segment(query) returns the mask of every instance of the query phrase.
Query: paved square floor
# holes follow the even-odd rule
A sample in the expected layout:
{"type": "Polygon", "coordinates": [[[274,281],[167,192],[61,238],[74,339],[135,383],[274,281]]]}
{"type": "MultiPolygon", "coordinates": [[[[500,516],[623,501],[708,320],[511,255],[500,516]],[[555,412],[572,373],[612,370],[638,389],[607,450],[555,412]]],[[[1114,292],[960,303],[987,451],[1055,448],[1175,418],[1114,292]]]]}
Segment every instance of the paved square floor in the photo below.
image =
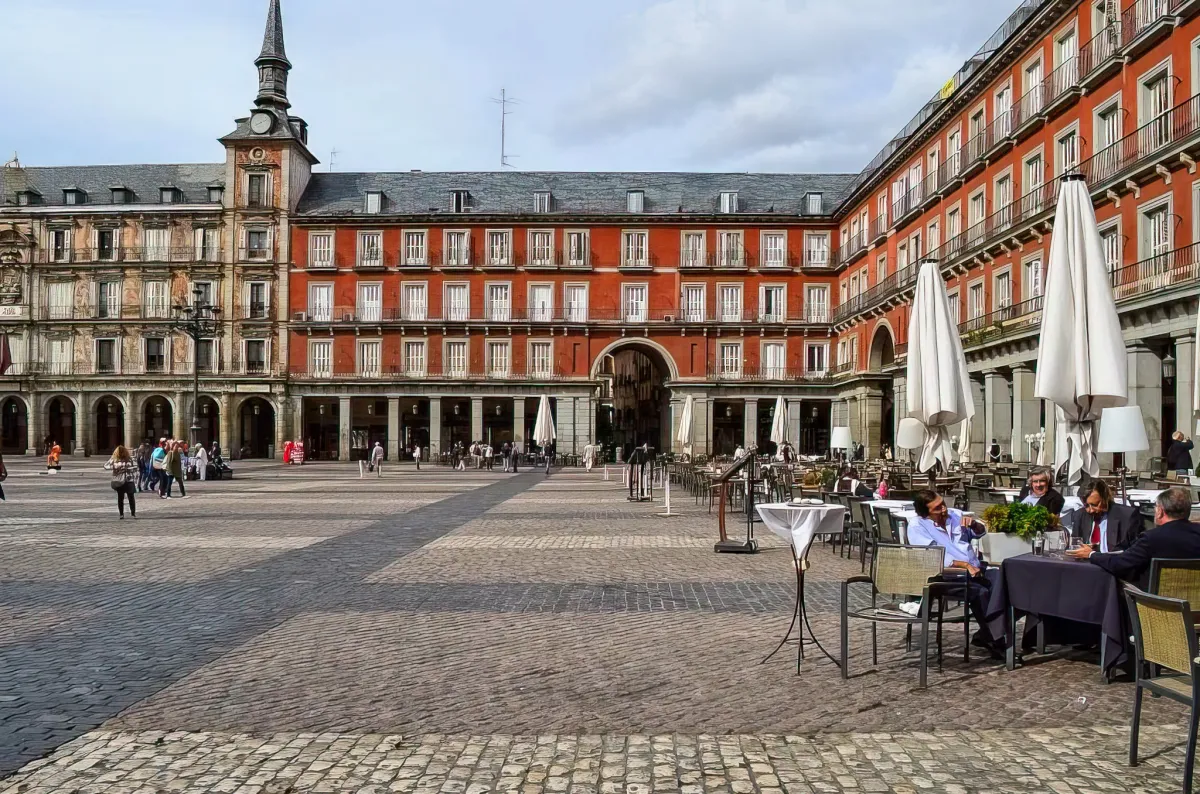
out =
{"type": "MultiPolygon", "coordinates": [[[[931,668],[929,688],[917,689],[916,654],[906,652],[902,629],[881,628],[878,665],[871,666],[868,630],[852,628],[851,680],[811,646],[797,676],[794,645],[760,665],[788,626],[794,594],[790,552],[767,534],[760,555],[714,555],[715,519],[677,493],[674,518],[658,518],[663,505],[626,502],[619,481],[577,471],[510,474],[398,466],[362,480],[349,465],[242,464],[234,481],[188,484],[189,499],[140,498],[138,518],[118,520],[112,491],[97,459],[69,459],[60,475],[41,475],[33,463],[13,459],[0,510],[0,775],[0,793],[303,792],[681,792],[1166,792],[1180,789],[1185,712],[1173,704],[1147,700],[1140,767],[1126,767],[1131,685],[1101,685],[1094,658],[1073,651],[1034,659],[1012,673],[976,652],[964,663],[961,633],[948,631],[944,666],[931,668]]],[[[823,548],[814,550],[807,590],[814,632],[836,654],[839,583],[859,567],[823,548]]]]}

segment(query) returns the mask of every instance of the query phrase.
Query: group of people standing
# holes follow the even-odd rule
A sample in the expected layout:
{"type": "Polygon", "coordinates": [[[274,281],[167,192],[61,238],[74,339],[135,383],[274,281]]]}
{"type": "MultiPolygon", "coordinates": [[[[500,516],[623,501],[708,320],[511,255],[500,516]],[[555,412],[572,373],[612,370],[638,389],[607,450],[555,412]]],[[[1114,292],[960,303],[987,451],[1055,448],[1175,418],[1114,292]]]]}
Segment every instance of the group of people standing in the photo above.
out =
{"type": "Polygon", "coordinates": [[[502,460],[504,472],[517,472],[520,452],[518,447],[510,442],[506,442],[498,448],[486,441],[477,441],[465,446],[461,441],[456,443],[452,449],[451,458],[452,467],[456,470],[466,470],[469,462],[471,467],[481,470],[493,470],[497,456],[502,460]]]}
{"type": "Polygon", "coordinates": [[[202,443],[190,448],[186,442],[161,437],[156,445],[147,440],[132,452],[123,445],[117,447],[103,467],[111,472],[111,487],[116,492],[119,517],[124,519],[124,505],[128,500],[131,517],[136,518],[136,493],[157,493],[161,499],[171,499],[173,487],[177,484],[180,498],[187,498],[185,483],[187,471],[195,471],[199,480],[206,480],[210,461],[219,461],[221,454],[219,444],[213,441],[211,453],[202,443]]]}

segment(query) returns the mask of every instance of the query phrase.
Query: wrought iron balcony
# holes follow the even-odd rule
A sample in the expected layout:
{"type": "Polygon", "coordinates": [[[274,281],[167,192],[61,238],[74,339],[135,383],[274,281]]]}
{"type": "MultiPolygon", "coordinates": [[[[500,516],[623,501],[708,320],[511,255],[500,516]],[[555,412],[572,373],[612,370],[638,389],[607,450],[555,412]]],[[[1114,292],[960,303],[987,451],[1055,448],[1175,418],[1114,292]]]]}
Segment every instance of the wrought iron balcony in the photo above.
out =
{"type": "Polygon", "coordinates": [[[1079,49],[1079,66],[1080,84],[1082,88],[1090,88],[1121,67],[1123,60],[1120,56],[1123,26],[1119,23],[1114,23],[1104,27],[1079,49]]]}

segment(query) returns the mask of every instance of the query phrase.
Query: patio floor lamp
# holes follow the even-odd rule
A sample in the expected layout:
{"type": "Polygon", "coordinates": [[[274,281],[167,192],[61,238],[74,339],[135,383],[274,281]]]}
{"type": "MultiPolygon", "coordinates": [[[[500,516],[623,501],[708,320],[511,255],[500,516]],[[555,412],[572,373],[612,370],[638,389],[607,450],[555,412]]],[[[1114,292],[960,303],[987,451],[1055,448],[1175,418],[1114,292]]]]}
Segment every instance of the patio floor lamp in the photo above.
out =
{"type": "Polygon", "coordinates": [[[833,427],[830,445],[831,450],[842,450],[844,455],[853,447],[853,443],[851,435],[851,431],[849,427],[833,427]]]}
{"type": "Polygon", "coordinates": [[[1123,453],[1145,451],[1149,449],[1149,444],[1140,407],[1136,405],[1105,408],[1102,413],[1099,432],[1098,453],[1122,453],[1122,465],[1119,469],[1122,501],[1128,502],[1126,480],[1127,469],[1123,453]]]}

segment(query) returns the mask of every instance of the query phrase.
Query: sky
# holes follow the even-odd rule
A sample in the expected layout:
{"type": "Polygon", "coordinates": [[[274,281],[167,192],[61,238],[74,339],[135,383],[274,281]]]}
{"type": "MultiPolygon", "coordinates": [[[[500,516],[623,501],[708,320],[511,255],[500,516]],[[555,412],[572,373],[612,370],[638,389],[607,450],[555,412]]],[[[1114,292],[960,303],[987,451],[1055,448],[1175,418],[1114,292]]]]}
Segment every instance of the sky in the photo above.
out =
{"type": "MultiPolygon", "coordinates": [[[[282,0],[292,112],[308,121],[318,171],[496,170],[500,160],[500,91],[517,100],[506,119],[509,163],[519,170],[630,170],[858,172],[1014,10],[1018,0],[353,0],[282,0]]],[[[0,0],[6,77],[0,86],[0,161],[17,152],[23,165],[223,161],[219,138],[250,110],[258,83],[252,61],[260,50],[268,0],[0,0]]]]}

